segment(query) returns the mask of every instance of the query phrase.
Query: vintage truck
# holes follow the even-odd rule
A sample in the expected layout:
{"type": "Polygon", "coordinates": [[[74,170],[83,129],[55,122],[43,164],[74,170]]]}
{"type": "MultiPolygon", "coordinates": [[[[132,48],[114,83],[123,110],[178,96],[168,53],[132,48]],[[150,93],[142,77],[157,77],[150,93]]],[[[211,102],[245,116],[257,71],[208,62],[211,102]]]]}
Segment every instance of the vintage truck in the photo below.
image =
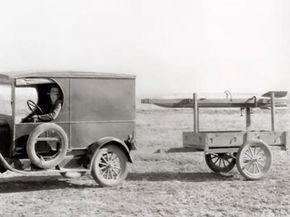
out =
{"type": "Polygon", "coordinates": [[[124,180],[128,173],[127,163],[132,162],[130,151],[134,149],[135,107],[135,77],[130,75],[66,71],[54,72],[12,72],[0,74],[1,105],[0,110],[0,171],[5,172],[6,170],[26,174],[49,172],[57,172],[69,176],[72,172],[82,175],[89,171],[98,184],[102,186],[115,186],[124,180]],[[53,88],[58,90],[58,111],[54,113],[54,117],[42,119],[45,114],[49,115],[53,108],[50,92],[53,88]]]}

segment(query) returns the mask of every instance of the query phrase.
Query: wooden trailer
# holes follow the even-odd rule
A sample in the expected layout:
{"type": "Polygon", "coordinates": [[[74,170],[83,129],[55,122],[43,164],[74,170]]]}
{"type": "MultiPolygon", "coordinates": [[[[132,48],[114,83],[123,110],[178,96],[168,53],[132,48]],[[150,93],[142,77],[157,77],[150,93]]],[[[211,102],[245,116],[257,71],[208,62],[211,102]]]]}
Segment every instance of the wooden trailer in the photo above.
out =
{"type": "Polygon", "coordinates": [[[165,107],[174,108],[193,108],[193,131],[187,132],[183,132],[183,147],[178,148],[174,148],[167,150],[168,153],[177,152],[192,152],[203,151],[205,154],[205,159],[208,166],[213,172],[220,173],[226,173],[232,170],[236,164],[240,173],[247,179],[261,179],[270,170],[272,163],[272,157],[271,148],[275,147],[283,150],[287,150],[289,132],[285,131],[276,131],[275,124],[275,108],[279,106],[287,106],[285,99],[287,95],[287,91],[271,91],[266,93],[259,98],[255,96],[250,98],[234,99],[206,99],[204,98],[198,99],[197,94],[193,94],[193,99],[143,99],[141,103],[149,104],[153,104],[165,107]],[[246,129],[242,131],[199,131],[199,114],[200,108],[240,108],[245,110],[246,116],[246,129]],[[251,124],[251,108],[266,108],[270,110],[271,118],[271,130],[263,130],[259,131],[255,130],[250,130],[251,124]]]}

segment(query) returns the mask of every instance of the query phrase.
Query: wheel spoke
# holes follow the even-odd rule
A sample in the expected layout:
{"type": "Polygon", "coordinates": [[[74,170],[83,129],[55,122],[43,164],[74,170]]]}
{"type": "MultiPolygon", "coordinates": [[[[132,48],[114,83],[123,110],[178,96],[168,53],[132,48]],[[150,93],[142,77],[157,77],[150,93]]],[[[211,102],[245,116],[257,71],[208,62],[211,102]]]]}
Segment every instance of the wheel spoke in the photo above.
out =
{"type": "Polygon", "coordinates": [[[217,163],[220,159],[221,158],[216,158],[218,159],[214,162],[212,163],[216,164],[217,164],[217,163]]]}
{"type": "Polygon", "coordinates": [[[255,171],[256,169],[255,164],[256,163],[252,162],[252,169],[253,167],[252,173],[256,174],[254,173],[257,173],[255,171]]]}
{"type": "Polygon", "coordinates": [[[251,153],[251,158],[254,158],[254,155],[251,147],[249,147],[250,155],[251,153]]]}
{"type": "Polygon", "coordinates": [[[102,174],[104,178],[107,178],[108,170],[106,167],[102,174]]]}
{"type": "Polygon", "coordinates": [[[250,162],[248,169],[249,172],[252,173],[253,173],[254,168],[253,167],[253,162],[250,162]]]}
{"type": "Polygon", "coordinates": [[[211,160],[218,158],[218,156],[216,155],[210,155],[211,160]]]}
{"type": "Polygon", "coordinates": [[[108,163],[108,161],[109,160],[105,159],[105,154],[104,154],[101,159],[101,161],[105,161],[103,162],[108,163]]]}
{"type": "Polygon", "coordinates": [[[224,159],[228,162],[228,165],[232,162],[228,159],[224,159]]]}
{"type": "Polygon", "coordinates": [[[258,151],[256,154],[256,156],[260,156],[258,155],[263,152],[263,151],[260,147],[258,151]]]}
{"type": "Polygon", "coordinates": [[[112,179],[112,175],[111,170],[112,169],[108,168],[108,177],[106,178],[111,179],[112,179]]]}
{"type": "Polygon", "coordinates": [[[112,169],[118,176],[121,170],[121,168],[116,167],[112,167],[112,169]]]}
{"type": "Polygon", "coordinates": [[[261,166],[263,169],[265,165],[264,165],[259,161],[257,161],[257,164],[261,166]]]}
{"type": "Polygon", "coordinates": [[[102,166],[107,166],[107,164],[102,162],[97,163],[102,166]]]}
{"type": "Polygon", "coordinates": [[[222,164],[223,162],[224,167],[226,167],[225,161],[226,160],[222,159],[222,164]]]}
{"type": "Polygon", "coordinates": [[[254,162],[251,162],[252,173],[255,174],[256,173],[255,170],[255,166],[254,162]]]}
{"type": "Polygon", "coordinates": [[[99,165],[100,170],[104,171],[105,170],[107,169],[107,165],[99,165]]]}
{"type": "Polygon", "coordinates": [[[117,173],[113,168],[112,170],[112,174],[114,179],[117,179],[119,174],[120,173],[117,173]]]}
{"type": "Polygon", "coordinates": [[[115,179],[117,179],[117,178],[119,174],[119,173],[114,170],[113,168],[112,171],[115,175],[115,179]]]}
{"type": "Polygon", "coordinates": [[[106,154],[106,158],[109,163],[110,160],[110,153],[108,151],[106,154]]]}
{"type": "Polygon", "coordinates": [[[106,173],[106,179],[109,179],[109,171],[110,173],[109,168],[107,168],[106,173]]]}
{"type": "Polygon", "coordinates": [[[258,173],[262,172],[261,171],[259,167],[257,162],[255,162],[255,163],[258,173]]]}
{"type": "Polygon", "coordinates": [[[113,163],[119,162],[119,159],[117,155],[113,155],[113,159],[112,157],[111,161],[113,163]]]}
{"type": "Polygon", "coordinates": [[[105,178],[107,170],[106,168],[102,170],[102,168],[100,171],[102,176],[105,178]]]}
{"type": "Polygon", "coordinates": [[[114,153],[110,153],[110,161],[115,161],[113,160],[117,157],[116,156],[114,153]]]}
{"type": "Polygon", "coordinates": [[[250,161],[248,164],[244,166],[244,169],[248,171],[249,173],[252,165],[252,164],[250,161]],[[247,167],[247,168],[246,169],[246,167],[247,167]]]}
{"type": "Polygon", "coordinates": [[[248,151],[249,150],[245,151],[245,155],[249,156],[248,157],[248,159],[252,159],[252,155],[251,157],[249,153],[248,152],[248,151]]]}
{"type": "Polygon", "coordinates": [[[121,170],[121,166],[119,165],[112,165],[111,167],[115,169],[118,169],[120,171],[121,170]]]}
{"type": "Polygon", "coordinates": [[[106,159],[108,163],[110,161],[109,157],[109,153],[107,151],[106,155],[106,159]]]}
{"type": "Polygon", "coordinates": [[[258,147],[253,147],[253,154],[254,158],[256,155],[256,151],[258,147]]]}
{"type": "Polygon", "coordinates": [[[111,164],[111,167],[116,168],[121,168],[121,166],[118,162],[118,164],[111,164]]]}
{"type": "Polygon", "coordinates": [[[101,171],[105,172],[107,170],[107,166],[102,166],[104,167],[99,167],[101,171]]]}

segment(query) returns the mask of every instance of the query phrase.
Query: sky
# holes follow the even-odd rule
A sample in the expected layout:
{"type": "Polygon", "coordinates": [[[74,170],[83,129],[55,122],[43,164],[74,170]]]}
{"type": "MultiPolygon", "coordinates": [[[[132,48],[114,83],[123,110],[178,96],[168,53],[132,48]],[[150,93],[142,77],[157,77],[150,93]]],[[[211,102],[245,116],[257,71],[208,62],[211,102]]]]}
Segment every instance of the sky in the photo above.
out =
{"type": "Polygon", "coordinates": [[[166,94],[200,92],[222,92],[226,90],[233,92],[265,92],[269,90],[290,90],[290,0],[152,0],[88,0],[84,1],[80,0],[11,0],[9,1],[0,1],[0,71],[34,70],[73,70],[136,74],[136,88],[138,96],[152,96],[158,94],[166,94]]]}

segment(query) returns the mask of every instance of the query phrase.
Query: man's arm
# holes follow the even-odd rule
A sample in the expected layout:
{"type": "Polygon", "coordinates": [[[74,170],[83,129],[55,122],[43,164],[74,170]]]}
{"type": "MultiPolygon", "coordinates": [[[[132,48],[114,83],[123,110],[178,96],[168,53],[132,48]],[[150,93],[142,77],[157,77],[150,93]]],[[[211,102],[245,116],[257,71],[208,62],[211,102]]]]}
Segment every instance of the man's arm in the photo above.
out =
{"type": "Polygon", "coordinates": [[[57,117],[61,110],[61,102],[57,102],[52,112],[47,114],[39,115],[37,116],[39,120],[44,121],[49,121],[53,120],[57,117]]]}

